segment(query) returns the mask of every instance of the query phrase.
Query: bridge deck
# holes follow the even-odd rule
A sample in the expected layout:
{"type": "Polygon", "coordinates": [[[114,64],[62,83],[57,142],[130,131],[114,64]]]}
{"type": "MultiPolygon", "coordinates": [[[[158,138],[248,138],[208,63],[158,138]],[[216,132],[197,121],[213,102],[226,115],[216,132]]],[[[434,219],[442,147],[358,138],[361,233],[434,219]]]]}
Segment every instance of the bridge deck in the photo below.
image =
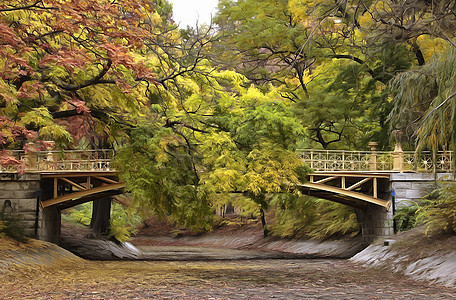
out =
{"type": "Polygon", "coordinates": [[[108,171],[51,171],[41,172],[42,185],[47,190],[52,192],[47,194],[47,199],[42,199],[41,204],[41,208],[57,205],[61,208],[66,208],[96,199],[121,194],[125,186],[124,182],[119,182],[115,171],[110,170],[108,171]]]}

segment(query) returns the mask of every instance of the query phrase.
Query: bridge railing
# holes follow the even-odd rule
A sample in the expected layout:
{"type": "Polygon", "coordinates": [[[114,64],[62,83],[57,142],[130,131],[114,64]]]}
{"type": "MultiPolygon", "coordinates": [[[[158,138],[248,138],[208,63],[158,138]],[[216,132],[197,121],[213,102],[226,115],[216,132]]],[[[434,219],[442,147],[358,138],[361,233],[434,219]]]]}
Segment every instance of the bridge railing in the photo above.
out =
{"type": "Polygon", "coordinates": [[[0,166],[0,171],[5,172],[14,172],[23,169],[28,172],[43,172],[66,171],[112,171],[111,162],[113,154],[112,150],[101,149],[99,150],[80,150],[50,151],[29,152],[19,151],[11,151],[8,154],[19,162],[18,164],[12,164],[8,166],[0,166]]]}
{"type": "Polygon", "coordinates": [[[405,171],[426,172],[453,172],[453,152],[449,151],[443,152],[437,152],[435,155],[431,152],[422,152],[418,154],[412,151],[385,152],[383,151],[356,151],[334,150],[319,150],[299,149],[297,152],[303,161],[311,167],[315,171],[396,171],[401,172],[405,171]]]}
{"type": "MultiPolygon", "coordinates": [[[[452,172],[454,160],[453,152],[450,151],[433,153],[431,152],[422,152],[418,154],[412,151],[399,151],[395,152],[373,151],[318,150],[304,149],[299,149],[297,152],[303,161],[307,164],[315,171],[396,171],[401,172],[405,171],[424,172],[452,172]]],[[[6,167],[0,165],[0,172],[17,172],[21,167],[27,171],[45,172],[48,171],[113,171],[111,164],[111,160],[113,155],[113,150],[99,149],[101,150],[76,150],[54,151],[26,152],[22,151],[12,151],[8,154],[20,164],[11,164],[6,167]]]]}
{"type": "Polygon", "coordinates": [[[356,151],[322,150],[315,150],[299,149],[298,153],[301,159],[315,171],[338,171],[342,170],[353,171],[367,171],[376,169],[385,170],[391,170],[393,161],[392,158],[388,152],[376,152],[376,161],[373,160],[373,152],[367,151],[356,151]]]}

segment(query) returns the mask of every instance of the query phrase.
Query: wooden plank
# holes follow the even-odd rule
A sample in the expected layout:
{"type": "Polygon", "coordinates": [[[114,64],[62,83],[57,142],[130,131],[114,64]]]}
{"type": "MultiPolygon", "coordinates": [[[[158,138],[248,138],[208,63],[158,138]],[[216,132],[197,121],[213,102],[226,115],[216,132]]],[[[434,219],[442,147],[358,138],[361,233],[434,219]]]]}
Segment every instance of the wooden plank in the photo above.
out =
{"type": "Polygon", "coordinates": [[[67,201],[80,198],[94,194],[103,192],[111,190],[121,189],[125,187],[125,183],[116,183],[118,184],[113,184],[97,187],[90,189],[69,194],[68,194],[48,200],[44,201],[40,201],[43,208],[67,201]]]}
{"type": "Polygon", "coordinates": [[[326,191],[347,196],[351,197],[352,198],[361,200],[378,205],[384,207],[388,211],[391,205],[391,201],[384,200],[367,195],[352,191],[348,190],[343,190],[343,189],[331,186],[313,183],[309,182],[300,186],[304,187],[309,188],[326,191]]]}
{"type": "Polygon", "coordinates": [[[334,176],[339,177],[343,176],[348,177],[360,177],[364,178],[368,176],[372,178],[381,178],[390,179],[390,177],[391,173],[395,173],[397,172],[390,172],[378,173],[370,171],[364,171],[353,172],[341,171],[337,172],[333,171],[327,171],[323,172],[315,172],[308,175],[311,176],[334,176]]]}
{"type": "Polygon", "coordinates": [[[58,178],[54,178],[53,187],[53,194],[54,198],[58,197],[58,178]]]}
{"type": "Polygon", "coordinates": [[[88,189],[86,188],[85,187],[74,182],[66,178],[63,177],[59,179],[63,181],[64,181],[75,187],[80,190],[84,190],[88,189]]]}
{"type": "Polygon", "coordinates": [[[345,189],[346,190],[351,191],[349,190],[353,190],[353,189],[358,187],[363,184],[371,180],[373,178],[365,178],[360,181],[356,183],[345,189]]]}
{"type": "Polygon", "coordinates": [[[117,183],[119,182],[105,177],[99,176],[92,176],[97,179],[98,179],[107,183],[117,183]]]}
{"type": "Polygon", "coordinates": [[[75,177],[82,177],[93,176],[91,177],[98,176],[116,176],[117,173],[114,171],[108,171],[104,172],[96,171],[74,171],[70,172],[66,170],[66,171],[41,173],[41,177],[44,178],[48,178],[75,177]]]}
{"type": "Polygon", "coordinates": [[[319,180],[313,183],[317,183],[319,184],[327,182],[338,178],[338,176],[333,176],[329,177],[319,180]]]}

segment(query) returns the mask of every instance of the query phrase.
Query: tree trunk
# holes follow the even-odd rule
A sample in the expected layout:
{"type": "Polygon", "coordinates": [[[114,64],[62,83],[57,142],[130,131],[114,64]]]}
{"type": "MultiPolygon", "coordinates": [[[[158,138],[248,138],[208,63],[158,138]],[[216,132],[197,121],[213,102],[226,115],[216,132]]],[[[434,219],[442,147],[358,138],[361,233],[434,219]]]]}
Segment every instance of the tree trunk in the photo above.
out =
{"type": "Polygon", "coordinates": [[[91,221],[90,226],[93,230],[94,237],[99,238],[103,235],[109,234],[110,224],[111,197],[107,197],[93,201],[93,208],[91,221]]]}
{"type": "Polygon", "coordinates": [[[263,208],[260,208],[260,215],[263,231],[264,237],[267,237],[269,233],[269,232],[266,226],[267,224],[266,225],[265,214],[263,208]]]}

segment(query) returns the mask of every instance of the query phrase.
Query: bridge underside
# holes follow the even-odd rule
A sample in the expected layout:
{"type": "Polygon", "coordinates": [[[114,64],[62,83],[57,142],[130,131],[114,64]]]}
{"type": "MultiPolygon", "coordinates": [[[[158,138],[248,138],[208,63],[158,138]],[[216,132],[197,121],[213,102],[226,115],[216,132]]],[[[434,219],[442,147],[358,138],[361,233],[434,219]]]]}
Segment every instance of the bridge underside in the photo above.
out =
{"type": "Polygon", "coordinates": [[[360,173],[322,172],[312,174],[308,176],[308,182],[300,186],[303,193],[312,196],[348,205],[355,208],[364,209],[371,203],[383,207],[387,210],[390,208],[391,202],[388,198],[389,196],[389,174],[373,173],[360,173]]]}
{"type": "Polygon", "coordinates": [[[65,209],[83,203],[119,194],[121,194],[126,184],[119,182],[114,172],[63,172],[57,173],[52,173],[42,174],[42,189],[45,194],[41,199],[40,206],[44,208],[52,206],[56,206],[60,209],[65,209]]]}

